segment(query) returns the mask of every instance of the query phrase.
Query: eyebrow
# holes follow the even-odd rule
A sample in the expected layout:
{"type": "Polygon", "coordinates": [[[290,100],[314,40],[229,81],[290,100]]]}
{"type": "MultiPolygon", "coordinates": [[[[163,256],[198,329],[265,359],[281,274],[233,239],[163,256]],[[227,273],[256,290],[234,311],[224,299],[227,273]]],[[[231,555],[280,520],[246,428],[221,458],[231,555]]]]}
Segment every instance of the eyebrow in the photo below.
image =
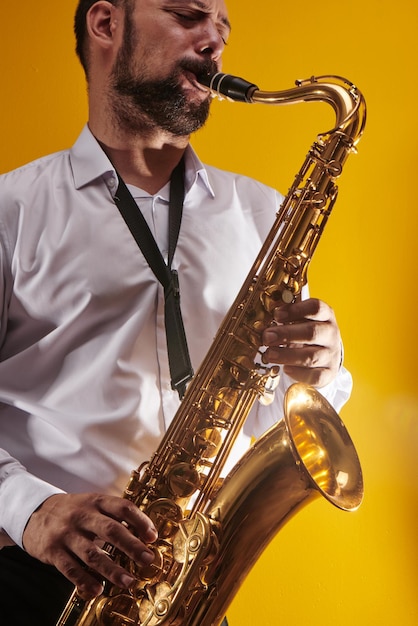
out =
{"type": "MultiPolygon", "coordinates": [[[[192,2],[202,10],[206,11],[206,12],[210,13],[210,10],[207,4],[201,0],[192,0],[192,2]]],[[[220,21],[230,30],[232,29],[231,24],[227,17],[223,15],[220,19],[220,21]]]]}
{"type": "MultiPolygon", "coordinates": [[[[211,11],[207,3],[201,0],[186,0],[187,3],[195,5],[197,8],[206,13],[209,15],[211,11]]],[[[232,30],[232,26],[229,20],[226,16],[221,16],[220,18],[220,22],[230,31],[232,30]]]]}

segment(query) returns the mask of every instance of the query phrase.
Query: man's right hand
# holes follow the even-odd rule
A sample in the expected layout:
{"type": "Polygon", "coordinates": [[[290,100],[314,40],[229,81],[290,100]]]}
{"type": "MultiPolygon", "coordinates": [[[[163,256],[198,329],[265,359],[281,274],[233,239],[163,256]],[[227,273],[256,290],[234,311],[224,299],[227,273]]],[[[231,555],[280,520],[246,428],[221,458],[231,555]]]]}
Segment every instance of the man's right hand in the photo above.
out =
{"type": "Polygon", "coordinates": [[[150,519],[131,502],[122,498],[97,494],[56,494],[47,499],[30,517],[23,535],[23,547],[32,556],[43,562],[54,566],[77,587],[77,592],[85,601],[99,595],[103,589],[102,580],[106,579],[119,587],[128,588],[135,580],[128,571],[115,563],[100,547],[107,542],[114,546],[138,564],[148,565],[154,560],[153,552],[148,549],[146,544],[154,542],[157,537],[157,532],[150,519]]]}

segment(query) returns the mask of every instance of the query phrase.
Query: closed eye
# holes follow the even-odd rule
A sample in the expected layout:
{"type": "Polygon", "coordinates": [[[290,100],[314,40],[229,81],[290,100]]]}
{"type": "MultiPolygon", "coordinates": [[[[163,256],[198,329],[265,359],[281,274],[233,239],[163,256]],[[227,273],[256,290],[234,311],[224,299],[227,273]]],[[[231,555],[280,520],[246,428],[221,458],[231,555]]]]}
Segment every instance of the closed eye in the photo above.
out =
{"type": "MultiPolygon", "coordinates": [[[[186,27],[188,26],[190,27],[196,23],[203,21],[208,18],[208,14],[202,11],[187,11],[171,10],[170,12],[175,16],[177,20],[183,23],[186,27]]],[[[219,34],[224,44],[227,45],[227,38],[229,34],[229,28],[223,27],[223,23],[221,27],[218,30],[219,34]]]]}
{"type": "Polygon", "coordinates": [[[186,13],[182,13],[177,11],[173,11],[173,13],[178,19],[192,22],[199,21],[200,17],[193,14],[186,13]]]}

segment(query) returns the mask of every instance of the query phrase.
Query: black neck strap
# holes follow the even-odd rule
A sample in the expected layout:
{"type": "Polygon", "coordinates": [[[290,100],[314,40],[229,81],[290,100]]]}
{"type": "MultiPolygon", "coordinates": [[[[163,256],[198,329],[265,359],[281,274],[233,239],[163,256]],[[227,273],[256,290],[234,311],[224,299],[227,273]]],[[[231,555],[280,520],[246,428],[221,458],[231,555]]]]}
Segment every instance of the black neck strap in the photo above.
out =
{"type": "Polygon", "coordinates": [[[147,223],[137,204],[118,173],[119,184],[114,200],[130,231],[155,275],[164,288],[165,300],[165,323],[171,382],[172,388],[178,391],[180,398],[184,395],[187,382],[192,378],[193,374],[180,307],[180,295],[177,271],[171,269],[172,262],[178,238],[182,216],[184,196],[184,159],[182,159],[172,173],[170,188],[169,211],[169,241],[168,264],[165,263],[157,244],[147,223]]]}

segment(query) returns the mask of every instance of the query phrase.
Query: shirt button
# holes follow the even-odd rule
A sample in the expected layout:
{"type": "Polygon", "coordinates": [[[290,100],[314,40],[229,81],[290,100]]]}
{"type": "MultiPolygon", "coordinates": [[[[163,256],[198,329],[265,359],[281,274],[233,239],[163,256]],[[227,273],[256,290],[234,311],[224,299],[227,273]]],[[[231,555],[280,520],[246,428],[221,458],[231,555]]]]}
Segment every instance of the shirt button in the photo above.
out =
{"type": "Polygon", "coordinates": [[[109,189],[114,190],[117,186],[117,180],[116,178],[112,176],[113,177],[109,178],[108,183],[109,189]]]}

